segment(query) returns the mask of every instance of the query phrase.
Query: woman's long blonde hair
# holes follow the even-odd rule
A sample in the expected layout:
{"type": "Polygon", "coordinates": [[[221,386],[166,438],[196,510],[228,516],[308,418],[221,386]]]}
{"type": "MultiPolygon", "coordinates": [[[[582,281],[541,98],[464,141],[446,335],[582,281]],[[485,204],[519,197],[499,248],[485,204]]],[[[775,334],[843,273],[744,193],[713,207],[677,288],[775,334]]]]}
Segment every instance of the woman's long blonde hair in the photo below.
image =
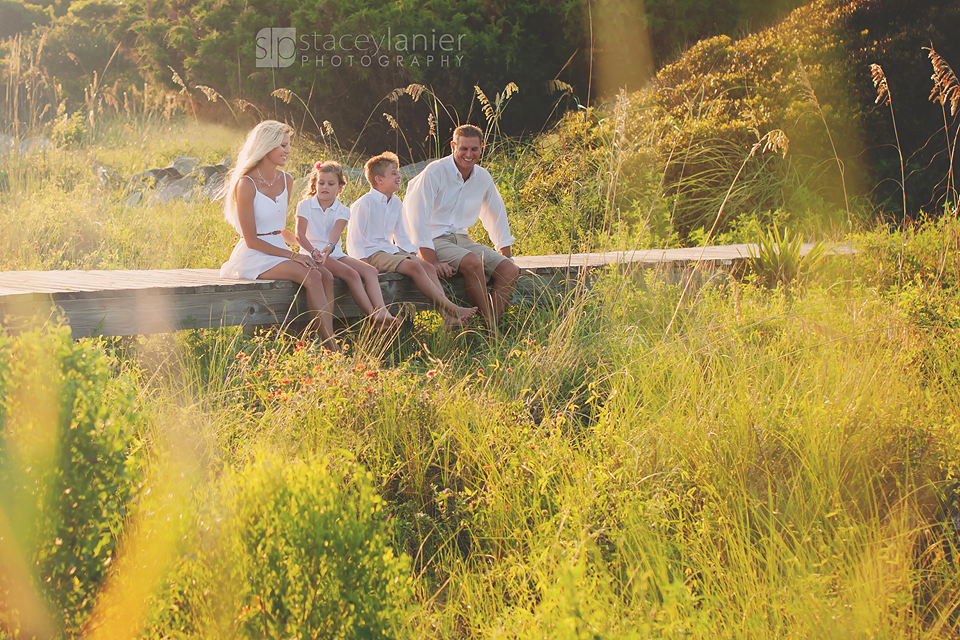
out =
{"type": "Polygon", "coordinates": [[[240,230],[236,202],[236,188],[241,178],[249,171],[256,167],[260,160],[273,150],[281,145],[284,134],[292,135],[294,131],[289,125],[273,120],[268,120],[260,123],[248,134],[238,156],[236,165],[218,196],[225,198],[224,213],[225,218],[240,234],[240,230]]]}

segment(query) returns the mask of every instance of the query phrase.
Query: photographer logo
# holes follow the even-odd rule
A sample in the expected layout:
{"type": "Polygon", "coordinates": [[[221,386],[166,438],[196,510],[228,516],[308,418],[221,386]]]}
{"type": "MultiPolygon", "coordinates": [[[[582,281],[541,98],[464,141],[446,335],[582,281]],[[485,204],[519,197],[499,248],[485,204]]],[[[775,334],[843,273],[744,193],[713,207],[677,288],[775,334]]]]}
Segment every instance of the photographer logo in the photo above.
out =
{"type": "Polygon", "coordinates": [[[261,29],[257,34],[256,41],[256,67],[287,67],[293,64],[298,55],[296,42],[297,38],[295,28],[282,28],[269,27],[261,29]]]}

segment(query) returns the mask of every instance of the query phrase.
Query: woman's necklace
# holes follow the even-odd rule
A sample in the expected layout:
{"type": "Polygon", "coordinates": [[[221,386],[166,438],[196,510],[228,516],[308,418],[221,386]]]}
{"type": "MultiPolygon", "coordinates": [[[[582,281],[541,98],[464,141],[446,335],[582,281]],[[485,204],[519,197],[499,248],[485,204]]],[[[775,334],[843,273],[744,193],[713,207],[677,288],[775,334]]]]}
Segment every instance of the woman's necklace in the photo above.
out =
{"type": "Polygon", "coordinates": [[[260,171],[258,166],[256,169],[259,177],[266,187],[272,187],[277,180],[281,172],[275,169],[275,173],[274,177],[272,181],[268,182],[264,179],[260,171]]]}

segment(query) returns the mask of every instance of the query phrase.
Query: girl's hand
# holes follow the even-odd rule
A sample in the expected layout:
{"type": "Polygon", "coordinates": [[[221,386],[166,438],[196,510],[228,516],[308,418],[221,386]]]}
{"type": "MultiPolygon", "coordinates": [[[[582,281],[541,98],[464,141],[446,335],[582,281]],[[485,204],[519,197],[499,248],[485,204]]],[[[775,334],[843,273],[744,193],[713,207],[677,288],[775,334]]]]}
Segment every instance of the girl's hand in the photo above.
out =
{"type": "Polygon", "coordinates": [[[327,243],[321,252],[323,257],[321,260],[321,263],[325,261],[328,256],[332,253],[334,249],[334,245],[331,243],[327,243]]]}
{"type": "Polygon", "coordinates": [[[323,252],[315,248],[310,252],[311,257],[314,261],[322,264],[324,260],[323,252]]]}

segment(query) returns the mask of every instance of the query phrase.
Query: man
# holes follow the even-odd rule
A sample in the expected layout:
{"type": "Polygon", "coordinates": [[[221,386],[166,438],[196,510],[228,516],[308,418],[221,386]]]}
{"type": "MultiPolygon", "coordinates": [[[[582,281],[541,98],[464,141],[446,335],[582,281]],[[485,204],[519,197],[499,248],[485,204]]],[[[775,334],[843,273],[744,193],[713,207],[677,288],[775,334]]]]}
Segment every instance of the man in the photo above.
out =
{"type": "Polygon", "coordinates": [[[473,125],[463,125],[455,129],[451,143],[451,155],[431,163],[409,183],[403,205],[403,215],[408,234],[421,258],[434,266],[441,277],[448,277],[457,272],[463,274],[468,301],[479,309],[489,327],[493,327],[509,303],[520,269],[511,261],[514,238],[511,233],[503,200],[490,174],[480,166],[482,131],[473,125]],[[497,251],[470,240],[466,231],[480,219],[497,251]],[[488,296],[487,279],[492,280],[492,291],[488,296]]]}

